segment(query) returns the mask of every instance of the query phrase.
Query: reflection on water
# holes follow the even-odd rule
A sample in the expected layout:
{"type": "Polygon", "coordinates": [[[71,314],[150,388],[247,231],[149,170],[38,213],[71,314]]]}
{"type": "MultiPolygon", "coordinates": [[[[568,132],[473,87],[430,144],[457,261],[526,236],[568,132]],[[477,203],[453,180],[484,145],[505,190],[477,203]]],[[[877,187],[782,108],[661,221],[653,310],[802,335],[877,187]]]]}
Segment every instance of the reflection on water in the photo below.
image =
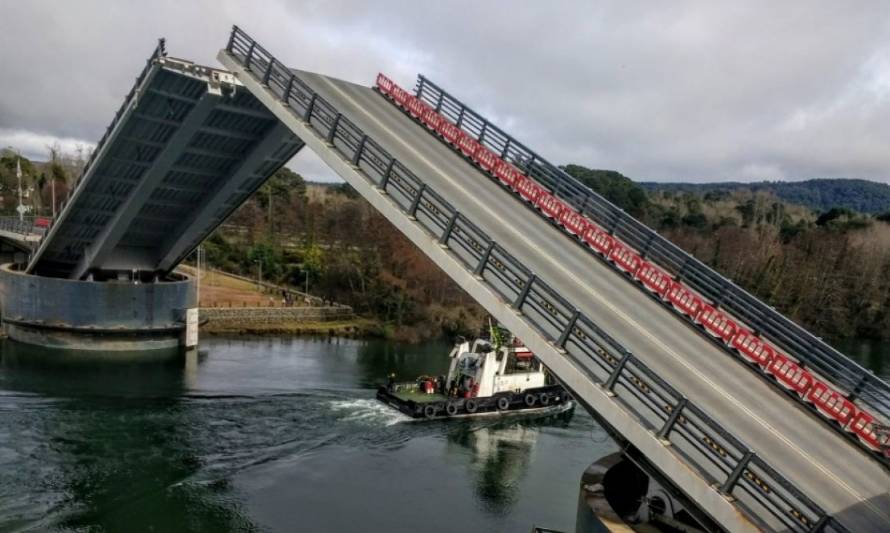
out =
{"type": "Polygon", "coordinates": [[[402,376],[445,371],[448,345],[436,342],[421,347],[350,340],[273,339],[210,339],[199,354],[160,362],[140,361],[121,364],[93,358],[59,359],[58,354],[0,342],[0,530],[194,531],[291,530],[321,531],[348,530],[389,531],[430,519],[425,531],[528,529],[534,522],[568,529],[573,526],[578,477],[585,466],[612,447],[591,442],[590,431],[600,432],[586,414],[542,420],[504,420],[416,423],[374,401],[374,388],[392,370],[402,376]]]}
{"type": "Polygon", "coordinates": [[[498,514],[507,514],[518,499],[523,476],[527,470],[538,436],[540,427],[569,427],[574,411],[567,411],[544,418],[507,420],[494,426],[480,427],[467,424],[448,434],[448,441],[466,448],[472,452],[472,468],[475,480],[474,487],[476,495],[487,511],[498,514]]]}

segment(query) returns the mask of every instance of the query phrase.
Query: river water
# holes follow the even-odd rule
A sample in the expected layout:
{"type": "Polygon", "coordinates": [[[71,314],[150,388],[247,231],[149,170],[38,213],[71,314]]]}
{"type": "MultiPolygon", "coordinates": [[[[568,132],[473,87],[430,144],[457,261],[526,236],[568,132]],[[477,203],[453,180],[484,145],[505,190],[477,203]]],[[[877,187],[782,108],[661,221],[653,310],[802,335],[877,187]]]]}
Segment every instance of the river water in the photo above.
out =
{"type": "MultiPolygon", "coordinates": [[[[246,339],[205,339],[199,354],[168,364],[116,364],[70,359],[60,364],[57,354],[0,341],[0,531],[377,531],[528,531],[533,524],[573,531],[580,474],[593,461],[616,447],[584,411],[539,420],[411,422],[374,401],[374,388],[394,370],[400,378],[445,373],[449,346],[441,342],[415,346],[376,341],[268,338],[246,339]]],[[[890,346],[850,341],[840,347],[878,375],[890,378],[890,346]]]]}
{"type": "Polygon", "coordinates": [[[439,374],[446,370],[449,346],[440,342],[418,346],[341,339],[204,339],[200,353],[174,363],[125,365],[87,361],[58,362],[57,354],[0,342],[0,531],[309,531],[528,531],[533,524],[567,530],[574,528],[580,474],[591,462],[616,448],[583,410],[539,420],[412,422],[374,401],[374,389],[392,370],[405,379],[422,373],[439,374]]]}

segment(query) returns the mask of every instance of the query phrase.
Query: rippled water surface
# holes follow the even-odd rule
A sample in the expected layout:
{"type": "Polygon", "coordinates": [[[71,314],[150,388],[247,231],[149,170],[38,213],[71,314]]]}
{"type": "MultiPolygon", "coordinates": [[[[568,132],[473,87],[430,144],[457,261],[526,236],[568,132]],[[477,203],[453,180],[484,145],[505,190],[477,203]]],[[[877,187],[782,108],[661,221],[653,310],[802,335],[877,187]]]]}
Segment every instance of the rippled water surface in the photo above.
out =
{"type": "Polygon", "coordinates": [[[582,410],[540,420],[412,422],[374,401],[374,388],[393,370],[402,378],[446,371],[448,344],[416,346],[349,340],[205,339],[200,354],[167,364],[115,364],[84,360],[58,360],[58,354],[39,352],[9,343],[0,344],[0,531],[233,531],[528,531],[533,524],[573,530],[580,474],[592,462],[615,447],[582,410]]]}

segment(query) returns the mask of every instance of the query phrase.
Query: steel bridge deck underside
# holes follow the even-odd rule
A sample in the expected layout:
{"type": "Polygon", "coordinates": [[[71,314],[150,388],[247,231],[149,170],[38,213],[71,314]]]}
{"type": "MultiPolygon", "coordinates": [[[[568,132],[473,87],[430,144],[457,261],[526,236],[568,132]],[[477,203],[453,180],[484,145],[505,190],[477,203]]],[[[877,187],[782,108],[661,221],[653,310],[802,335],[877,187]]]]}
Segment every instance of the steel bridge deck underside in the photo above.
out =
{"type": "Polygon", "coordinates": [[[161,56],[153,58],[119,113],[57,221],[40,244],[29,265],[30,273],[75,279],[113,277],[134,271],[164,275],[171,270],[272,174],[300,150],[304,144],[227,72],[161,56]]]}

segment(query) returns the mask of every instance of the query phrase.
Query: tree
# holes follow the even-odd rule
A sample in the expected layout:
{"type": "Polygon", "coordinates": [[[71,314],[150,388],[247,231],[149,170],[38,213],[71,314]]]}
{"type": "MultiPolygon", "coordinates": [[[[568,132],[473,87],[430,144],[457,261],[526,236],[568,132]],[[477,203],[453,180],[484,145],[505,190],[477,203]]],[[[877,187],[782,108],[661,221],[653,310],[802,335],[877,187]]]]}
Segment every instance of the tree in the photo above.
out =
{"type": "Polygon", "coordinates": [[[646,193],[639,185],[620,173],[612,170],[599,170],[591,169],[575,164],[571,164],[561,167],[564,171],[609,200],[635,217],[643,217],[647,212],[650,206],[646,193]]]}
{"type": "Polygon", "coordinates": [[[262,242],[256,244],[249,248],[247,254],[248,266],[248,271],[252,271],[259,268],[258,262],[262,264],[262,270],[264,279],[277,280],[281,277],[283,266],[281,251],[270,243],[262,242]]]}

